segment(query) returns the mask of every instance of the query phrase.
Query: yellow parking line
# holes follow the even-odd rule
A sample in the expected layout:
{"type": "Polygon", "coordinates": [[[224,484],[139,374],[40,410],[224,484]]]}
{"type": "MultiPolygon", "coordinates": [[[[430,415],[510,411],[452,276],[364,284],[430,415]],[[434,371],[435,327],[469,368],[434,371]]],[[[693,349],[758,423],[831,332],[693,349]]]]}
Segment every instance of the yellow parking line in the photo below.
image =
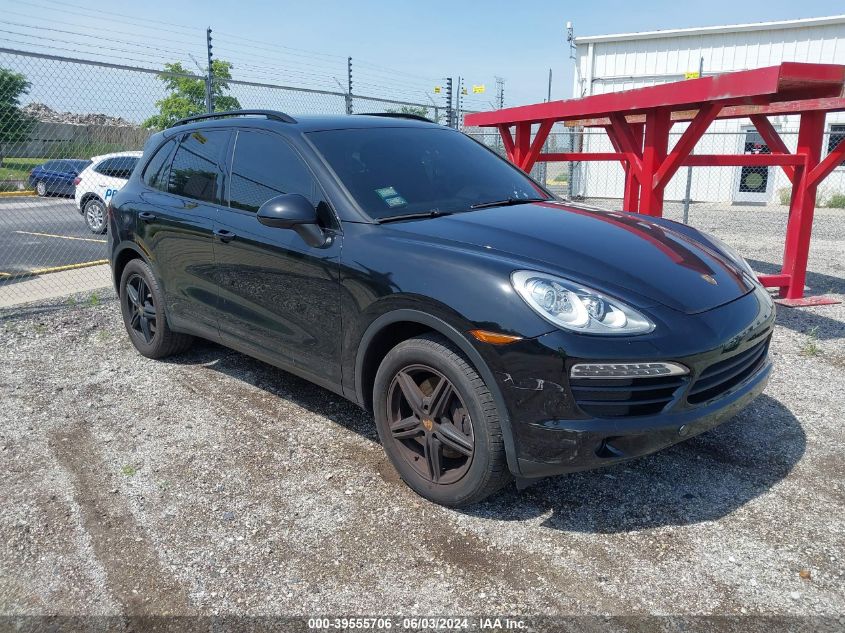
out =
{"type": "Polygon", "coordinates": [[[0,272],[0,278],[4,279],[11,278],[19,278],[28,277],[64,271],[77,269],[105,264],[109,264],[107,259],[103,259],[79,263],[43,268],[12,273],[0,272]]]}
{"type": "Polygon", "coordinates": [[[81,241],[87,241],[99,243],[105,243],[108,241],[103,239],[85,238],[45,233],[24,231],[14,231],[14,233],[45,237],[49,237],[81,241]]]}

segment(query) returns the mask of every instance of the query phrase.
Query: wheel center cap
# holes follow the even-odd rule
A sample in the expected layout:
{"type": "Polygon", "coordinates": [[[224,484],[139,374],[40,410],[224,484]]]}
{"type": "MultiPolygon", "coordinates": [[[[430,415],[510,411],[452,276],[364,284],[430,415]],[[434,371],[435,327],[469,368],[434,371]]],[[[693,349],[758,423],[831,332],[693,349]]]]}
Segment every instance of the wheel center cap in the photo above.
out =
{"type": "Polygon", "coordinates": [[[426,431],[430,431],[433,429],[434,423],[432,419],[428,418],[423,418],[422,423],[422,424],[426,431]]]}

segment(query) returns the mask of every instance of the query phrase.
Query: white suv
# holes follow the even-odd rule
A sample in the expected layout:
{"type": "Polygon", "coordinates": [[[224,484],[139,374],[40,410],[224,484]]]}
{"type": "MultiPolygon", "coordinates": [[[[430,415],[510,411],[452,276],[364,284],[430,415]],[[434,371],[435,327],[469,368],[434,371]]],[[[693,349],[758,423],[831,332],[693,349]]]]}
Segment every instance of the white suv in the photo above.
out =
{"type": "Polygon", "coordinates": [[[75,180],[75,201],[89,228],[93,233],[102,234],[107,231],[106,212],[106,206],[110,198],[125,185],[142,152],[138,151],[131,151],[107,154],[90,158],[93,163],[83,170],[75,180]]]}

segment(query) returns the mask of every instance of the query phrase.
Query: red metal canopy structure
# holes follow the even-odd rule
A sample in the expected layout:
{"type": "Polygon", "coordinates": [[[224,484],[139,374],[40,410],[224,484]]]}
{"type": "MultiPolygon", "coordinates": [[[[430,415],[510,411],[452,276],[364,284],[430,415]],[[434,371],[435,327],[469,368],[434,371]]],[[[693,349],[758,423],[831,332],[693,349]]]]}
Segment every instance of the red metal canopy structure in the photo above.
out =
{"type": "Polygon", "coordinates": [[[823,297],[803,298],[817,186],[845,159],[845,142],[841,142],[825,158],[821,159],[826,112],[845,110],[845,66],[786,62],[781,65],[576,99],[544,103],[466,115],[465,125],[498,128],[510,161],[527,172],[539,161],[620,161],[626,173],[623,210],[661,217],[665,186],[681,166],[780,166],[793,184],[782,269],[779,274],[759,276],[764,286],[780,288],[781,303],[788,305],[815,305],[834,302],[823,297]],[[771,150],[771,154],[731,155],[690,153],[714,119],[749,118],[771,150]],[[542,148],[555,122],[604,128],[615,151],[606,153],[542,153],[542,148]],[[776,115],[800,115],[797,150],[791,154],[768,117],[776,115]],[[690,123],[670,151],[669,132],[675,122],[690,123]]]}

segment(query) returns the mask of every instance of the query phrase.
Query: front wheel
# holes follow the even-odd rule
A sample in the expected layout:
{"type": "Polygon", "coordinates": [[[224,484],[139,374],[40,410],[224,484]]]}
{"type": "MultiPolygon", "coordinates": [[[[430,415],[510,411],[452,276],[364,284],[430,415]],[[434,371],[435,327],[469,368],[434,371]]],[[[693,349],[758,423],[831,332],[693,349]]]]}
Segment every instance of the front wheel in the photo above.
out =
{"type": "Polygon", "coordinates": [[[86,223],[91,232],[95,234],[104,234],[107,228],[105,203],[98,199],[90,199],[84,206],[84,215],[86,223]]]}
{"type": "Polygon", "coordinates": [[[38,181],[36,184],[36,192],[39,197],[44,197],[48,195],[48,191],[46,183],[43,181],[38,181]]]}
{"type": "Polygon", "coordinates": [[[425,335],[402,342],[386,355],[376,374],[373,403],[378,433],[387,455],[403,480],[417,493],[439,504],[450,506],[465,506],[478,502],[506,485],[511,478],[507,467],[498,410],[487,386],[467,360],[447,339],[438,335],[425,335]]]}

